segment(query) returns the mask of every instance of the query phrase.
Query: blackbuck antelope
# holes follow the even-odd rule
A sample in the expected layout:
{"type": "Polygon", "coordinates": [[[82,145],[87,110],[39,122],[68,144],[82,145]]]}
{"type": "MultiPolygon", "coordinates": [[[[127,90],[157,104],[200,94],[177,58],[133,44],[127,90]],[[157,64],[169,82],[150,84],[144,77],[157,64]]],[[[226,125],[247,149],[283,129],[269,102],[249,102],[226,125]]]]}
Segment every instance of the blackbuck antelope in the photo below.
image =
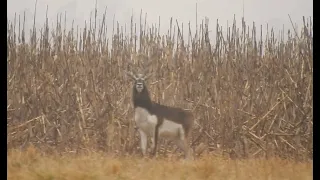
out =
{"type": "Polygon", "coordinates": [[[169,140],[174,141],[179,148],[184,151],[184,155],[185,159],[189,159],[193,157],[192,156],[188,142],[191,135],[193,124],[193,117],[192,113],[176,107],[171,107],[159,104],[151,100],[146,84],[146,81],[151,74],[130,72],[125,72],[134,80],[133,95],[133,103],[135,112],[134,118],[137,127],[140,134],[141,142],[141,148],[143,156],[147,155],[146,154],[147,146],[147,142],[148,136],[151,137],[152,156],[156,155],[158,140],[160,138],[165,138],[169,140]]]}

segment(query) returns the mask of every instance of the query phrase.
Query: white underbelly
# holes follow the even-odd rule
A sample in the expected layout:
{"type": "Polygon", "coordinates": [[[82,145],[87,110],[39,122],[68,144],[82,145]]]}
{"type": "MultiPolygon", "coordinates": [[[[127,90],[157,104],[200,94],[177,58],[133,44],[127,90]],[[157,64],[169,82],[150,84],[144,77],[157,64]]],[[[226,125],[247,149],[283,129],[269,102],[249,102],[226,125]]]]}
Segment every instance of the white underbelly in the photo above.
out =
{"type": "Polygon", "coordinates": [[[147,122],[145,122],[138,124],[139,129],[146,133],[147,135],[152,136],[153,136],[156,124],[155,123],[146,121],[147,122]]]}
{"type": "MultiPolygon", "coordinates": [[[[135,111],[135,119],[137,127],[149,136],[153,136],[154,134],[156,125],[158,122],[157,116],[154,115],[150,115],[145,109],[141,108],[136,108],[135,111]]],[[[159,127],[159,138],[175,139],[180,136],[184,137],[184,131],[182,125],[166,119],[165,118],[163,122],[159,127]]]]}
{"type": "Polygon", "coordinates": [[[159,136],[165,138],[174,139],[178,137],[179,135],[183,135],[184,133],[183,129],[181,124],[178,124],[174,122],[168,120],[164,120],[164,121],[160,127],[159,128],[159,136]]]}

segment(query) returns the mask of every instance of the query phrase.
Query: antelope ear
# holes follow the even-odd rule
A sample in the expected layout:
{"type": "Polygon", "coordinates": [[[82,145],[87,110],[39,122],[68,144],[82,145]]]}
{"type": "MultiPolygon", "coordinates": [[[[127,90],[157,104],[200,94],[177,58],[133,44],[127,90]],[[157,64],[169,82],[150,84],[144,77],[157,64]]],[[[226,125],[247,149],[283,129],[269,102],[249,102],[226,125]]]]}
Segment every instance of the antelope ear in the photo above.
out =
{"type": "Polygon", "coordinates": [[[150,73],[144,76],[145,81],[146,80],[152,76],[153,74],[154,73],[150,73]]]}
{"type": "Polygon", "coordinates": [[[136,80],[137,79],[135,75],[131,72],[124,71],[126,74],[134,80],[136,80]]]}

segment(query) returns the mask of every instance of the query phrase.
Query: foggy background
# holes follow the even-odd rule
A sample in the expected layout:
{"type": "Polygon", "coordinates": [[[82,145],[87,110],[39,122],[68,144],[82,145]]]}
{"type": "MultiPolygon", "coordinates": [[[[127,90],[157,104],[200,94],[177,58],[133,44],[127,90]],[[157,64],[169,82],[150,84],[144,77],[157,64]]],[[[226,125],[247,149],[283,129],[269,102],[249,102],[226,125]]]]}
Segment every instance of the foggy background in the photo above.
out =
{"type": "MultiPolygon", "coordinates": [[[[286,29],[293,29],[288,14],[289,14],[294,24],[298,25],[299,31],[301,28],[303,15],[307,18],[312,17],[313,11],[313,0],[217,0],[97,0],[97,4],[98,14],[97,21],[102,21],[102,16],[107,5],[107,16],[106,23],[108,27],[108,37],[111,37],[113,21],[114,16],[121,26],[127,24],[127,31],[130,26],[131,15],[133,14],[134,20],[137,24],[137,32],[139,28],[140,11],[143,10],[143,17],[147,12],[147,25],[151,26],[152,22],[158,24],[160,15],[160,33],[163,35],[168,31],[169,27],[170,18],[173,17],[173,22],[176,26],[176,18],[180,25],[184,22],[184,34],[186,35],[189,20],[191,24],[192,34],[195,32],[196,20],[196,3],[198,11],[198,25],[206,16],[209,20],[209,30],[211,30],[210,38],[214,38],[216,31],[216,21],[219,20],[219,24],[225,29],[228,21],[230,27],[235,14],[237,22],[237,26],[240,27],[241,19],[243,15],[247,24],[251,29],[253,20],[256,24],[257,32],[260,32],[260,25],[263,25],[263,30],[266,31],[266,24],[268,24],[276,29],[276,33],[284,27],[286,29]]],[[[37,4],[36,27],[42,27],[45,21],[46,9],[48,4],[48,15],[50,29],[52,25],[56,21],[57,13],[62,13],[64,23],[64,13],[67,12],[67,28],[70,28],[72,20],[75,20],[74,26],[84,27],[84,21],[90,19],[90,12],[92,12],[92,17],[94,17],[95,0],[38,0],[37,4]]],[[[24,11],[26,14],[26,23],[27,35],[33,24],[33,19],[35,4],[36,0],[8,0],[7,10],[8,20],[13,21],[15,12],[18,18],[19,13],[22,21],[24,11]]]]}

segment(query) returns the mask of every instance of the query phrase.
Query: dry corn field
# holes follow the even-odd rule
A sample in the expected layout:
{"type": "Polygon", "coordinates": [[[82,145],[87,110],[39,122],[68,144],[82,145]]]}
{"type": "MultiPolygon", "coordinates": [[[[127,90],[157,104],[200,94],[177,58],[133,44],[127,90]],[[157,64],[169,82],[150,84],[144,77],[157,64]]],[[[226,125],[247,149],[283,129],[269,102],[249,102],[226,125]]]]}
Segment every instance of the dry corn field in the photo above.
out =
{"type": "Polygon", "coordinates": [[[313,143],[313,27],[311,18],[302,18],[303,26],[299,28],[283,29],[276,33],[272,27],[262,26],[257,27],[241,18],[241,27],[237,27],[235,18],[231,27],[223,27],[216,22],[216,35],[213,41],[209,36],[208,19],[201,21],[194,32],[190,26],[171,19],[167,34],[160,34],[160,23],[150,25],[145,21],[135,22],[131,19],[131,24],[121,25],[115,21],[113,28],[105,25],[106,13],[100,17],[94,16],[82,29],[72,23],[71,29],[66,28],[64,16],[58,15],[55,23],[51,25],[47,17],[43,27],[25,28],[25,17],[18,15],[7,23],[7,119],[8,179],[151,179],[233,179],[312,179],[313,143]],[[140,157],[139,138],[133,119],[133,109],[131,97],[133,83],[122,71],[134,68],[144,68],[146,62],[152,62],[148,69],[154,73],[147,84],[153,100],[159,103],[183,108],[193,112],[195,118],[195,122],[190,143],[195,157],[195,162],[180,161],[182,154],[172,142],[160,140],[157,159],[144,159],[140,157]],[[112,39],[107,39],[107,33],[112,33],[112,39]],[[25,38],[30,31],[30,38],[25,38]]]}

